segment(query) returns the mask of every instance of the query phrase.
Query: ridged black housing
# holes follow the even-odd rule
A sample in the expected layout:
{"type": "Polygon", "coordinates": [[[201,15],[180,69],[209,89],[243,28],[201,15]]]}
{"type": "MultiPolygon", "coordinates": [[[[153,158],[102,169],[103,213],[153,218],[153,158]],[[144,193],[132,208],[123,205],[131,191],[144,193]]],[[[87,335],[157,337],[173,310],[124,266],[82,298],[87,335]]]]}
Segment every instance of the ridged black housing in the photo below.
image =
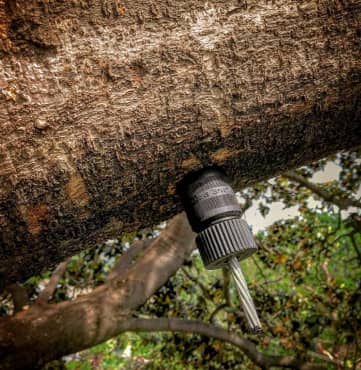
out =
{"type": "Polygon", "coordinates": [[[235,255],[239,260],[245,258],[257,250],[256,244],[250,229],[245,221],[241,219],[241,211],[235,193],[228,183],[225,175],[219,169],[213,168],[209,168],[187,175],[178,186],[178,192],[181,198],[190,223],[194,231],[198,233],[196,242],[206,268],[213,269],[221,267],[227,264],[228,259],[235,255]]]}
{"type": "Polygon", "coordinates": [[[246,222],[239,218],[233,218],[216,223],[210,226],[199,233],[196,239],[197,246],[199,249],[204,264],[207,269],[214,269],[226,266],[230,257],[234,256],[241,260],[251,255],[257,250],[257,246],[250,229],[246,222]]]}

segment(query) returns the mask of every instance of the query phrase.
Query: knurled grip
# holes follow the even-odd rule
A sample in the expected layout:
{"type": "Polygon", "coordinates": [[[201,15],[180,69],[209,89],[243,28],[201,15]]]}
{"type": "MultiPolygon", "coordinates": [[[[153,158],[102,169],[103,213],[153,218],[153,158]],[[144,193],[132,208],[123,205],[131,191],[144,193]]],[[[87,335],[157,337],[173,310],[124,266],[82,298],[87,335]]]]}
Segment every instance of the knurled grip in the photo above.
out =
{"type": "Polygon", "coordinates": [[[234,219],[225,220],[210,226],[199,233],[196,238],[196,243],[201,255],[204,264],[207,269],[215,269],[227,266],[229,258],[235,257],[240,260],[246,258],[257,251],[257,245],[253,237],[251,230],[245,221],[239,218],[232,218],[234,219]]]}
{"type": "Polygon", "coordinates": [[[180,194],[189,221],[193,229],[198,235],[195,240],[206,268],[213,269],[225,266],[230,258],[235,257],[242,260],[257,250],[257,246],[251,231],[246,222],[241,219],[241,211],[235,193],[230,185],[229,185],[225,176],[220,170],[213,168],[209,168],[187,175],[178,186],[178,194],[180,194]]]}

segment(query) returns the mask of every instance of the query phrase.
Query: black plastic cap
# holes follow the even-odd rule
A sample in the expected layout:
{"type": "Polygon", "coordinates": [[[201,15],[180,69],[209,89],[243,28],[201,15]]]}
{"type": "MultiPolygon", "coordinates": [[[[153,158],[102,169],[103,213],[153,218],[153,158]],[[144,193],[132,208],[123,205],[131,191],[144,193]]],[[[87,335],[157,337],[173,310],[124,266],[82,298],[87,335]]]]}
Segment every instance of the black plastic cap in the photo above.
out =
{"type": "Polygon", "coordinates": [[[251,230],[245,221],[239,218],[232,218],[234,219],[224,220],[209,227],[200,232],[196,238],[196,243],[201,255],[204,264],[207,269],[215,269],[227,266],[229,258],[235,257],[240,260],[246,258],[257,251],[257,245],[253,237],[251,230]]]}
{"type": "Polygon", "coordinates": [[[246,222],[241,219],[241,211],[235,193],[231,187],[227,182],[226,176],[219,170],[215,168],[208,168],[197,172],[187,175],[178,186],[178,193],[181,197],[189,221],[194,231],[198,233],[196,240],[197,245],[206,268],[210,269],[214,269],[225,266],[231,257],[236,257],[239,259],[243,259],[254,253],[258,249],[251,231],[246,222]]]}

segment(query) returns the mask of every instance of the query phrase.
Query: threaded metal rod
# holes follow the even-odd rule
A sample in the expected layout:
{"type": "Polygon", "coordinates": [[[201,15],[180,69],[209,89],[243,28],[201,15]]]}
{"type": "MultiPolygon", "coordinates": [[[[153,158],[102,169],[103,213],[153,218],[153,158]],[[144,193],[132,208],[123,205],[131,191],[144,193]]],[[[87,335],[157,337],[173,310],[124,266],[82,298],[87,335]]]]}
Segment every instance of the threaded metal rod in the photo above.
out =
{"type": "Polygon", "coordinates": [[[249,292],[246,281],[240,266],[239,262],[236,257],[232,257],[228,262],[230,269],[238,291],[241,303],[246,319],[249,329],[250,333],[258,334],[262,332],[262,326],[258,317],[256,309],[252,298],[249,292]]]}

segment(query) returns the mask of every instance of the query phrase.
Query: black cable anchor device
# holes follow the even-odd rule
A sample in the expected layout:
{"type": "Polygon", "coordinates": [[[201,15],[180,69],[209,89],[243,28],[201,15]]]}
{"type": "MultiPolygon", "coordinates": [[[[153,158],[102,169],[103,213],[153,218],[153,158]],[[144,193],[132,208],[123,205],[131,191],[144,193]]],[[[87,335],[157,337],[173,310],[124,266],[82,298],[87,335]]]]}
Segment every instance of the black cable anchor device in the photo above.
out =
{"type": "Polygon", "coordinates": [[[241,219],[241,211],[232,187],[228,184],[225,175],[220,170],[213,168],[208,168],[186,175],[178,186],[178,191],[192,228],[197,233],[196,242],[206,269],[214,269],[224,267],[229,267],[236,284],[247,323],[249,327],[249,331],[256,334],[262,332],[262,327],[240,266],[239,261],[251,255],[258,249],[250,229],[245,221],[241,219]]]}

